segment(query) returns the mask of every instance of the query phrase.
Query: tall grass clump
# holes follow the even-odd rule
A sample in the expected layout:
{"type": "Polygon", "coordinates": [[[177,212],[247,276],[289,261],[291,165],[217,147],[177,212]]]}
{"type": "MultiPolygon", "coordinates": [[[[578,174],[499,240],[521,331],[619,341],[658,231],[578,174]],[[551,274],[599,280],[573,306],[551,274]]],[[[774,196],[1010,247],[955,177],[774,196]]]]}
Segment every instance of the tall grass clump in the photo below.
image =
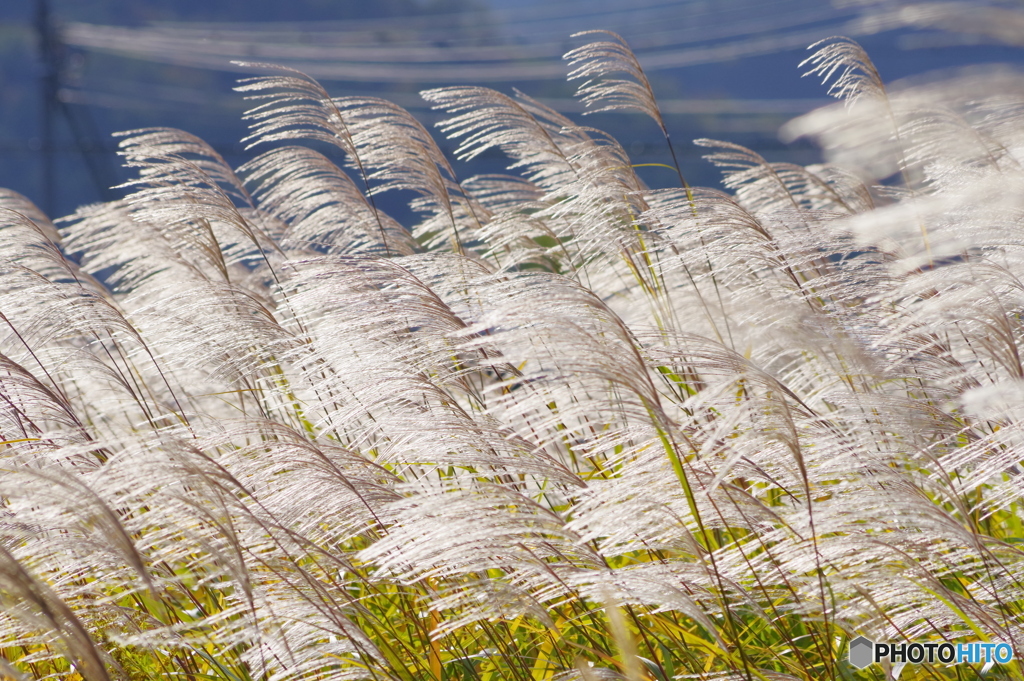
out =
{"type": "Polygon", "coordinates": [[[252,99],[250,146],[261,153],[235,170],[201,140],[176,129],[125,132],[121,154],[138,173],[126,200],[84,207],[57,225],[11,191],[0,195],[0,438],[0,675],[7,678],[132,679],[658,680],[681,679],[1024,678],[1020,663],[850,667],[845,653],[850,640],[1005,643],[1024,654],[1024,366],[1021,355],[1024,296],[1024,79],[1006,73],[888,91],[862,49],[844,38],[821,42],[805,65],[845,101],[789,123],[786,134],[816,138],[836,164],[775,164],[734,143],[700,139],[730,192],[688,186],[643,67],[617,35],[598,34],[566,57],[591,109],[638,109],[660,126],[676,188],[650,191],[614,138],[571,121],[528,96],[466,86],[425,91],[462,160],[500,149],[516,174],[462,178],[425,128],[402,108],[377,98],[334,98],[303,73],[268,66],[238,87],[252,99]],[[409,191],[418,221],[410,232],[381,210],[381,193],[409,191]],[[344,169],[320,152],[335,147],[344,169]]]}

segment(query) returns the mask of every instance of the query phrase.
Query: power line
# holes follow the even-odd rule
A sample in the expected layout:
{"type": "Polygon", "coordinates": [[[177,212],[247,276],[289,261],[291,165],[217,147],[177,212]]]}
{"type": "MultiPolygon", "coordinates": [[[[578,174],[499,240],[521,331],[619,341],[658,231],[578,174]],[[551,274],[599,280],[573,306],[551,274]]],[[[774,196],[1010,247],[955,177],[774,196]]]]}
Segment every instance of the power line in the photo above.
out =
{"type": "MultiPolygon", "coordinates": [[[[61,100],[93,107],[116,109],[151,108],[156,100],[169,104],[178,104],[191,110],[197,105],[203,105],[207,109],[240,109],[243,104],[236,98],[223,97],[212,98],[203,91],[177,87],[150,87],[135,90],[134,96],[83,89],[61,88],[59,95],[61,100]]],[[[664,115],[762,115],[768,114],[799,115],[833,101],[825,96],[819,98],[781,99],[667,98],[658,100],[659,108],[664,115]]],[[[387,92],[386,98],[408,110],[427,110],[433,107],[416,94],[400,92],[387,92]]],[[[578,99],[540,97],[538,101],[562,113],[581,113],[586,111],[585,105],[578,99]]],[[[628,111],[611,111],[609,115],[636,115],[628,111]]]]}
{"type": "MultiPolygon", "coordinates": [[[[233,60],[270,61],[302,71],[315,78],[351,82],[407,83],[486,83],[565,79],[566,67],[562,61],[531,46],[505,46],[467,49],[445,48],[426,49],[397,46],[383,50],[368,51],[350,46],[315,46],[294,44],[186,38],[140,29],[72,24],[65,33],[67,43],[81,48],[167,64],[219,71],[252,72],[251,68],[232,64],[233,60]]],[[[789,31],[745,36],[737,40],[692,46],[684,44],[643,52],[638,55],[647,70],[654,71],[711,63],[802,48],[825,35],[848,32],[852,25],[845,21],[789,31]]]]}

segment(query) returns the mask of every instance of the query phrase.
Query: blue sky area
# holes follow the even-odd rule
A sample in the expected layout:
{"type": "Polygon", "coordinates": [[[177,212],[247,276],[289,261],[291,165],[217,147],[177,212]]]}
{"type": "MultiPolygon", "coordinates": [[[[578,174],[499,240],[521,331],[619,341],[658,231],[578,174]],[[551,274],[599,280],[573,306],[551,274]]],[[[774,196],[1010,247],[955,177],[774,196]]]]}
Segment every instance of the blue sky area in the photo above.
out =
{"type": "MultiPolygon", "coordinates": [[[[665,162],[667,153],[655,124],[635,114],[605,114],[583,117],[559,55],[587,40],[569,37],[578,30],[616,30],[628,40],[647,70],[681,152],[684,169],[694,184],[715,184],[717,175],[688,141],[698,137],[719,138],[751,146],[773,161],[817,162],[818,154],[808,143],[781,144],[776,131],[784,121],[828,101],[821,84],[801,76],[798,66],[811,42],[836,34],[852,35],[866,47],[887,82],[931,71],[987,63],[1021,64],[1021,50],[982,43],[965,36],[935,31],[889,30],[866,21],[863,8],[847,4],[839,8],[816,0],[638,0],[630,4],[602,1],[543,2],[535,0],[374,0],[305,0],[282,3],[275,0],[176,0],[172,1],[50,0],[48,6],[58,44],[52,55],[59,69],[54,137],[55,185],[48,201],[43,190],[43,67],[38,53],[37,0],[14,0],[0,4],[0,185],[21,192],[61,216],[81,204],[119,195],[108,187],[130,177],[116,159],[115,131],[154,126],[181,127],[209,141],[235,166],[249,157],[239,140],[247,133],[240,116],[248,104],[230,88],[243,73],[229,62],[238,58],[286,64],[310,72],[337,96],[365,94],[387,97],[411,110],[429,126],[440,119],[415,94],[423,88],[454,84],[485,85],[508,93],[517,88],[552,105],[578,121],[608,131],[621,142],[637,163],[665,162]]],[[[503,170],[503,159],[496,155],[456,169],[465,175],[503,170]]],[[[643,175],[652,187],[673,181],[654,168],[643,175]]]]}

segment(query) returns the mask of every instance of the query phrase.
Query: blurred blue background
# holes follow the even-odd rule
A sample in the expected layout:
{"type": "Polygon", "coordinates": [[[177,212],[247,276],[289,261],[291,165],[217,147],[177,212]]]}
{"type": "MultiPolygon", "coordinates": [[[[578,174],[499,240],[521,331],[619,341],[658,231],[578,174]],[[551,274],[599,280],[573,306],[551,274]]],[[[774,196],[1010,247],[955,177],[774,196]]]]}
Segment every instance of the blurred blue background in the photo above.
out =
{"type": "MultiPolygon", "coordinates": [[[[716,185],[718,175],[688,140],[709,137],[745,144],[773,161],[817,162],[818,151],[805,142],[782,145],[776,131],[784,121],[829,101],[820,83],[800,75],[808,44],[831,35],[851,35],[865,46],[886,81],[935,70],[982,63],[1021,64],[1021,49],[998,45],[955,24],[906,27],[906,6],[874,3],[829,4],[818,0],[635,0],[631,3],[591,0],[227,0],[2,0],[0,12],[0,185],[27,195],[54,216],[67,214],[79,205],[122,195],[122,190],[109,188],[131,177],[116,157],[116,131],[159,126],[180,127],[207,140],[235,167],[253,155],[240,141],[247,133],[241,115],[249,104],[231,87],[247,73],[229,64],[234,58],[294,66],[319,79],[334,96],[365,94],[386,97],[409,109],[429,127],[440,119],[415,94],[423,88],[460,84],[484,85],[509,93],[516,87],[587,125],[604,129],[619,140],[637,163],[668,162],[668,152],[655,123],[635,113],[609,113],[583,117],[560,55],[588,39],[569,37],[578,30],[607,29],[623,34],[646,67],[691,184],[716,185]]],[[[497,153],[455,167],[461,176],[502,171],[506,161],[497,153]]],[[[642,176],[651,186],[671,186],[675,174],[660,168],[643,168],[642,176]]],[[[409,220],[397,196],[387,208],[398,220],[409,220]]],[[[456,145],[438,139],[447,152],[456,145]]]]}

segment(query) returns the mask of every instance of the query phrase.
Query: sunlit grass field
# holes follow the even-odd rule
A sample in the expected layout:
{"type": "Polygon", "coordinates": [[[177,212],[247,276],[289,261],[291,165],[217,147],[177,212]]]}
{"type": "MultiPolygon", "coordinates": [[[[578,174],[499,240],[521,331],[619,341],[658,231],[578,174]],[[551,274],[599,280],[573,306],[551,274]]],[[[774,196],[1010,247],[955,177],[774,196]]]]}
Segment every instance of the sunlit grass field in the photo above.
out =
{"type": "Polygon", "coordinates": [[[727,141],[699,140],[729,191],[689,186],[641,64],[618,36],[598,31],[565,58],[590,110],[640,110],[664,132],[663,171],[678,178],[675,189],[648,190],[618,142],[521,94],[465,86],[426,91],[423,97],[448,115],[436,133],[458,140],[460,160],[497,148],[509,158],[509,174],[461,178],[430,132],[399,106],[374,98],[335,98],[302,73],[259,64],[238,89],[251,99],[251,160],[233,170],[203,141],[177,129],[124,132],[121,153],[138,174],[125,201],[87,206],[55,223],[19,194],[0,193],[0,677],[15,679],[429,680],[912,679],[1024,678],[1020,662],[851,666],[846,646],[858,634],[880,642],[1004,642],[1019,654],[1024,636],[1024,365],[1021,360],[1024,257],[1024,78],[1001,72],[888,91],[861,47],[841,37],[816,44],[804,66],[843,101],[790,122],[783,134],[817,140],[831,162],[807,167],[774,163],[727,141]],[[420,220],[408,230],[378,208],[377,196],[403,190],[420,220]],[[321,152],[330,146],[345,158],[341,168],[321,152]]]}

